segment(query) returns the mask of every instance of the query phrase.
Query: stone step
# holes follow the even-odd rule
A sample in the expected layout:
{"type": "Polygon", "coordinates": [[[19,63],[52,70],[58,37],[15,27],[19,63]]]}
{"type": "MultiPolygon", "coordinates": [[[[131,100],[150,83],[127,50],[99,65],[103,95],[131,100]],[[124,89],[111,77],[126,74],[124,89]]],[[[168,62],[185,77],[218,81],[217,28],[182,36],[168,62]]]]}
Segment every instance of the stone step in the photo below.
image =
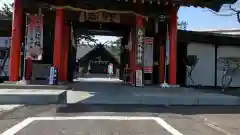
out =
{"type": "Polygon", "coordinates": [[[39,105],[58,104],[66,104],[67,102],[67,94],[65,90],[49,90],[31,89],[33,90],[25,89],[1,89],[0,92],[0,105],[9,104],[15,104],[34,105],[39,105]]]}
{"type": "Polygon", "coordinates": [[[65,90],[70,88],[66,85],[43,85],[27,84],[18,84],[9,82],[5,82],[1,84],[0,85],[0,89],[48,89],[61,90],[65,90]]]}

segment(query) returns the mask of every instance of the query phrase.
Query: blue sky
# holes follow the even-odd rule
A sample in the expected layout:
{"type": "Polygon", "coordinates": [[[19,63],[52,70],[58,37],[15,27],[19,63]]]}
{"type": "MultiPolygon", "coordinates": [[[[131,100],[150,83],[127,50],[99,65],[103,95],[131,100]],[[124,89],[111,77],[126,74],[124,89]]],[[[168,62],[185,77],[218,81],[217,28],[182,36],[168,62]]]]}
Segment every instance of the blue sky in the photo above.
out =
{"type": "MultiPolygon", "coordinates": [[[[223,6],[219,13],[214,13],[214,12],[209,10],[209,9],[204,8],[185,7],[181,7],[179,10],[178,14],[179,20],[186,21],[188,24],[187,28],[190,30],[202,30],[221,29],[240,29],[240,23],[237,22],[237,20],[236,15],[230,16],[220,16],[216,14],[227,15],[231,14],[232,13],[228,10],[225,9],[227,9],[226,6],[223,6]]],[[[235,4],[236,9],[239,9],[240,11],[240,0],[235,4]]]]}
{"type": "MultiPolygon", "coordinates": [[[[179,9],[178,16],[179,20],[181,21],[185,21],[188,23],[187,28],[189,30],[206,30],[225,29],[240,29],[240,23],[237,22],[236,17],[237,16],[219,16],[215,14],[208,9],[204,8],[186,7],[182,7],[179,9]]],[[[220,14],[229,14],[230,12],[226,10],[227,9],[223,7],[219,13],[220,14]]],[[[234,6],[235,8],[240,10],[240,0],[238,0],[238,1],[234,6]]],[[[104,42],[107,40],[107,37],[98,37],[101,38],[101,41],[104,42]]],[[[13,0],[0,0],[0,2],[10,2],[13,0]]]]}

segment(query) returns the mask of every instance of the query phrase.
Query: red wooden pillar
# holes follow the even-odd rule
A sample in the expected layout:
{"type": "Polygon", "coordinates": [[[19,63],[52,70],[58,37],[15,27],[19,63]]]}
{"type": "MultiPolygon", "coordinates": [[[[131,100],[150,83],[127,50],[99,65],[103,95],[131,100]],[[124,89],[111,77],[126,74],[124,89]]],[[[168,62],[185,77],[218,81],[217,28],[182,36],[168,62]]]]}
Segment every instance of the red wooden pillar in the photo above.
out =
{"type": "Polygon", "coordinates": [[[137,65],[136,62],[136,57],[137,49],[136,51],[137,45],[137,27],[140,28],[144,27],[143,23],[143,19],[142,16],[136,16],[135,23],[136,21],[136,23],[132,29],[131,35],[132,39],[132,50],[130,52],[130,68],[132,71],[132,75],[130,81],[131,79],[132,84],[135,84],[136,82],[136,70],[140,70],[142,69],[141,65],[137,65]]]}
{"type": "Polygon", "coordinates": [[[160,82],[161,83],[159,84],[164,83],[165,68],[165,50],[164,45],[161,45],[160,43],[160,50],[159,55],[160,53],[159,64],[159,75],[160,79],[159,77],[160,82]]]}
{"type": "Polygon", "coordinates": [[[170,23],[169,27],[170,25],[169,31],[170,45],[170,49],[169,66],[169,84],[172,85],[176,85],[176,72],[177,70],[176,71],[177,66],[176,68],[177,63],[176,56],[177,58],[176,54],[177,48],[177,9],[178,11],[177,7],[173,6],[170,9],[170,23]]]}
{"type": "Polygon", "coordinates": [[[135,44],[136,34],[136,30],[134,27],[131,32],[131,36],[130,34],[131,38],[132,42],[131,40],[132,44],[131,42],[132,46],[130,51],[129,49],[129,67],[127,68],[131,69],[131,74],[130,79],[129,81],[133,84],[135,84],[134,78],[135,74],[135,44]]]}
{"type": "Polygon", "coordinates": [[[64,76],[63,71],[63,66],[62,66],[64,54],[63,51],[63,41],[64,35],[63,37],[64,29],[64,9],[60,8],[58,8],[57,10],[56,8],[56,13],[55,26],[54,43],[53,61],[53,64],[56,68],[58,72],[58,79],[59,81],[63,81],[64,76]]]}
{"type": "Polygon", "coordinates": [[[22,30],[23,20],[21,2],[20,0],[14,0],[13,14],[12,23],[12,32],[11,39],[10,54],[9,77],[9,81],[18,81],[19,77],[20,64],[20,60],[21,44],[22,30]]]}
{"type": "Polygon", "coordinates": [[[62,40],[64,40],[63,44],[64,42],[63,49],[64,56],[63,59],[63,80],[66,81],[67,81],[68,71],[68,55],[69,51],[70,35],[70,29],[69,25],[65,24],[64,27],[64,39],[62,40]]]}
{"type": "MultiPolygon", "coordinates": [[[[143,22],[143,17],[141,16],[137,16],[137,26],[135,27],[142,28],[144,27],[143,22]]],[[[136,65],[135,70],[142,70],[142,66],[137,64],[136,65]]],[[[135,45],[137,49],[138,44],[137,46],[137,32],[135,32],[136,36],[135,34],[135,40],[136,42],[135,45]]],[[[135,50],[135,54],[137,54],[137,50],[136,48],[135,50]]],[[[135,56],[135,58],[136,58],[136,57],[135,56]]]]}

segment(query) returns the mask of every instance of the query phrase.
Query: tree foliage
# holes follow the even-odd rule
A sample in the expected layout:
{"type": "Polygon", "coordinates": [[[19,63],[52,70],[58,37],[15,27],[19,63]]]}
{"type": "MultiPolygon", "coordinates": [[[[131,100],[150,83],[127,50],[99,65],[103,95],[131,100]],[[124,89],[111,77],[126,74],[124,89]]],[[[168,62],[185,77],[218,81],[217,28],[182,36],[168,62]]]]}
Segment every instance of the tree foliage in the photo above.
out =
{"type": "Polygon", "coordinates": [[[11,18],[12,16],[12,9],[13,5],[14,4],[4,3],[2,8],[0,10],[0,16],[2,17],[6,17],[11,18]]]}
{"type": "Polygon", "coordinates": [[[89,46],[94,45],[97,43],[97,39],[93,38],[96,36],[88,34],[89,35],[87,35],[76,33],[75,36],[76,41],[78,45],[85,45],[89,46]]]}
{"type": "Polygon", "coordinates": [[[240,0],[238,0],[235,4],[231,4],[223,5],[222,9],[218,12],[215,12],[210,10],[211,12],[219,16],[236,16],[236,20],[237,20],[239,24],[240,22],[240,0]]]}
{"type": "Polygon", "coordinates": [[[182,30],[187,30],[187,25],[189,24],[185,21],[182,21],[178,22],[178,28],[182,30]]]}
{"type": "MultiPolygon", "coordinates": [[[[235,13],[237,17],[237,20],[240,24],[240,8],[239,9],[235,8],[231,5],[229,5],[229,9],[235,13]]],[[[240,6],[240,4],[238,5],[240,6]]]]}
{"type": "Polygon", "coordinates": [[[115,54],[119,56],[121,52],[121,38],[118,38],[118,39],[114,41],[110,41],[109,44],[110,44],[109,49],[115,54]]]}

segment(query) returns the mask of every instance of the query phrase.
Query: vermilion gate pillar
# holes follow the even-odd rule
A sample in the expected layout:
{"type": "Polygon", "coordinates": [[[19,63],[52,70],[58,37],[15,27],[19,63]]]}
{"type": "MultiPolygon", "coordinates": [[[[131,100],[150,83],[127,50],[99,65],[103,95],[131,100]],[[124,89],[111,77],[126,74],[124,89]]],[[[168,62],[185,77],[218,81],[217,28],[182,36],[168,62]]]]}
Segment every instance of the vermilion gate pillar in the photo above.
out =
{"type": "Polygon", "coordinates": [[[164,83],[164,79],[165,69],[165,49],[164,45],[160,44],[159,45],[160,47],[159,56],[160,54],[159,59],[159,78],[160,84],[164,83]]]}
{"type": "Polygon", "coordinates": [[[56,68],[58,73],[58,79],[59,81],[63,81],[64,79],[64,72],[63,60],[64,56],[63,49],[63,42],[64,34],[63,36],[64,30],[64,9],[60,8],[59,8],[57,9],[56,10],[56,14],[55,25],[54,42],[53,60],[53,64],[56,68]]]}
{"type": "Polygon", "coordinates": [[[135,86],[136,82],[136,70],[142,70],[142,66],[138,64],[137,63],[136,59],[137,57],[137,53],[138,49],[137,51],[138,46],[137,39],[138,39],[137,34],[137,28],[143,28],[144,26],[143,17],[141,16],[136,16],[134,23],[135,22],[136,22],[133,27],[131,32],[132,42],[132,48],[129,53],[130,53],[130,58],[129,62],[130,66],[129,67],[132,71],[132,75],[130,79],[130,80],[135,86]]]}
{"type": "Polygon", "coordinates": [[[176,6],[172,6],[170,9],[170,23],[169,27],[170,26],[169,30],[170,46],[170,50],[169,67],[169,84],[172,85],[176,85],[176,76],[177,68],[176,70],[177,62],[176,58],[177,56],[176,57],[177,49],[177,12],[178,8],[176,6]]]}
{"type": "Polygon", "coordinates": [[[22,12],[21,1],[19,0],[14,0],[13,12],[12,25],[11,46],[10,44],[10,54],[9,71],[9,81],[18,81],[19,77],[20,65],[20,58],[21,46],[22,30],[23,16],[22,12]]]}
{"type": "Polygon", "coordinates": [[[62,40],[64,40],[63,44],[64,42],[63,49],[63,54],[64,52],[63,61],[63,81],[67,81],[68,75],[68,60],[69,56],[68,52],[69,54],[69,49],[70,45],[69,47],[70,43],[69,45],[70,41],[70,26],[67,24],[65,24],[64,27],[64,39],[62,40]]]}

